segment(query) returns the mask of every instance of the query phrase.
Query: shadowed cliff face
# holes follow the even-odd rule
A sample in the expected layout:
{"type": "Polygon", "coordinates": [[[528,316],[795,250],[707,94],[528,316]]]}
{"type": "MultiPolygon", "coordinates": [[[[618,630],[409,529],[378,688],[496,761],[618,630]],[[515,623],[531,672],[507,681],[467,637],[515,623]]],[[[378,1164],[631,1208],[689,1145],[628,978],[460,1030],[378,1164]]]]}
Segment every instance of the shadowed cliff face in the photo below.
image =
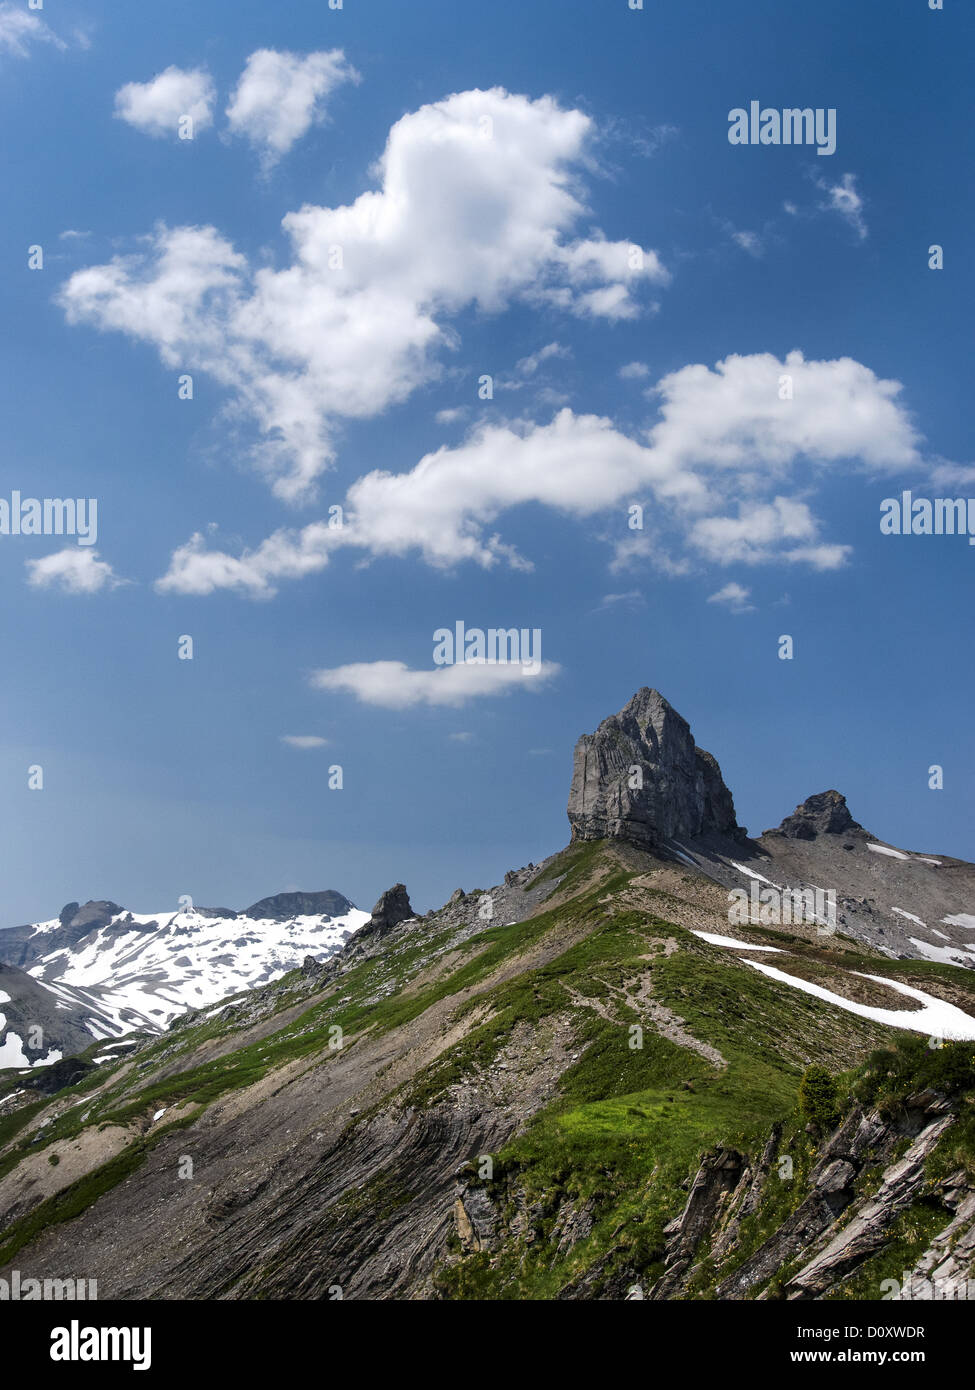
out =
{"type": "Polygon", "coordinates": [[[616,714],[604,720],[594,734],[581,736],[576,746],[568,810],[573,840],[619,839],[650,849],[669,839],[695,837],[708,833],[735,834],[738,830],[732,796],[712,755],[696,747],[687,723],[658,691],[644,687],[616,714]]]}

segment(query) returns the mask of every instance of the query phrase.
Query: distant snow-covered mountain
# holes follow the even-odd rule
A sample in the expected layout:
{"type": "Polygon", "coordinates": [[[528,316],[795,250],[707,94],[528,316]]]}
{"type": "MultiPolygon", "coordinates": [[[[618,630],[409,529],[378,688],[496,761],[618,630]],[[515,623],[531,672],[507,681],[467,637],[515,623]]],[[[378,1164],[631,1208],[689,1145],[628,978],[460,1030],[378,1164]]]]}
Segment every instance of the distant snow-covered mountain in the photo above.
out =
{"type": "MultiPolygon", "coordinates": [[[[323,960],[336,952],[371,917],[335,891],[286,893],[263,899],[244,911],[189,907],[174,912],[135,913],[107,900],[69,904],[53,919],[0,931],[0,960],[15,969],[4,977],[8,1001],[14,997],[13,981],[19,983],[18,1043],[11,1042],[9,1061],[0,1051],[0,1066],[24,1065],[22,1034],[32,1021],[40,1022],[48,1045],[33,1064],[52,1062],[51,1048],[65,1053],[85,1046],[85,1039],[115,1037],[137,1028],[161,1032],[179,1013],[216,1004],[229,995],[267,983],[301,964],[307,955],[323,960]]],[[[5,1046],[4,1025],[0,1025],[0,1048],[5,1046]]]]}

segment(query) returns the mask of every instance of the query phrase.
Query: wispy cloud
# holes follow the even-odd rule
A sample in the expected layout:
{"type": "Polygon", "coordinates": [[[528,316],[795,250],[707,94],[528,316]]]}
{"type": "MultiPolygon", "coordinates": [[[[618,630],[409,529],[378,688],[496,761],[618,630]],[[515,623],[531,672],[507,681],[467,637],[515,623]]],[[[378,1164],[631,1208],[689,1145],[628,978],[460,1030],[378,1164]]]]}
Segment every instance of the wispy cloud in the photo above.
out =
{"type": "Polygon", "coordinates": [[[740,505],[737,516],[710,517],[697,522],[692,529],[692,540],[704,556],[718,564],[766,564],[771,556],[788,561],[806,564],[817,570],[837,569],[846,563],[852,548],[848,545],[821,543],[819,539],[819,523],[805,502],[797,499],[778,496],[770,503],[740,505]]]}
{"type": "Polygon", "coordinates": [[[551,342],[532,354],[518,361],[516,368],[519,374],[525,377],[533,376],[544,362],[554,358],[566,359],[572,356],[572,350],[557,342],[551,342]]]}
{"type": "Polygon", "coordinates": [[[279,741],[295,749],[302,750],[315,750],[328,746],[328,739],[315,735],[281,735],[279,741]]]}
{"type": "Polygon", "coordinates": [[[632,361],[618,368],[618,376],[623,380],[639,380],[644,379],[650,375],[650,367],[642,361],[632,361]]]}
{"type": "Polygon", "coordinates": [[[761,236],[753,231],[732,229],[730,234],[733,241],[744,251],[756,258],[760,258],[764,255],[765,247],[761,236]]]}
{"type": "Polygon", "coordinates": [[[599,604],[593,611],[599,612],[622,606],[633,608],[645,606],[645,596],[638,590],[634,589],[623,593],[611,593],[603,596],[599,604]]]}
{"type": "Polygon", "coordinates": [[[856,175],[846,172],[838,183],[831,184],[826,178],[815,176],[816,185],[826,196],[826,201],[820,205],[822,210],[837,213],[852,227],[861,241],[868,237],[868,229],[863,215],[864,201],[856,187],[856,175]]]}
{"type": "Polygon", "coordinates": [[[975,465],[961,465],[948,462],[940,462],[934,466],[931,472],[931,482],[936,486],[950,486],[969,487],[975,484],[975,465]]]}
{"type": "Polygon", "coordinates": [[[420,705],[458,707],[474,699],[527,691],[536,692],[559,673],[560,667],[556,663],[542,662],[535,668],[517,663],[459,663],[428,670],[412,670],[401,661],[377,661],[351,664],[314,672],[310,683],[319,690],[352,694],[361,703],[399,709],[420,705]]]}
{"type": "Polygon", "coordinates": [[[708,597],[707,602],[711,604],[717,604],[725,606],[733,613],[742,613],[754,611],[754,606],[749,602],[751,590],[735,582],[730,582],[708,597]]]}
{"type": "Polygon", "coordinates": [[[67,47],[64,41],[36,14],[19,5],[5,1],[0,6],[0,51],[21,58],[29,57],[31,43],[49,43],[62,50],[67,47]]]}

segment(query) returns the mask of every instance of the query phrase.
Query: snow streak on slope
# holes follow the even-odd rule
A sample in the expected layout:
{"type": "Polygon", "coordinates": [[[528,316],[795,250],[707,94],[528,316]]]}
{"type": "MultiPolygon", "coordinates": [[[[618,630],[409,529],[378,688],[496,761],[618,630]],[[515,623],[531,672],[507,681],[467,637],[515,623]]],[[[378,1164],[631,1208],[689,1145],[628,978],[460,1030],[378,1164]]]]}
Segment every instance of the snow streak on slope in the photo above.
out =
{"type": "Polygon", "coordinates": [[[913,1011],[889,1010],[863,1004],[845,997],[805,979],[787,974],[762,962],[744,960],[745,964],[767,976],[859,1016],[894,1027],[922,1033],[939,1038],[962,1041],[975,1039],[975,1020],[953,1005],[890,978],[858,972],[851,972],[919,1002],[923,1007],[913,1011]]]}

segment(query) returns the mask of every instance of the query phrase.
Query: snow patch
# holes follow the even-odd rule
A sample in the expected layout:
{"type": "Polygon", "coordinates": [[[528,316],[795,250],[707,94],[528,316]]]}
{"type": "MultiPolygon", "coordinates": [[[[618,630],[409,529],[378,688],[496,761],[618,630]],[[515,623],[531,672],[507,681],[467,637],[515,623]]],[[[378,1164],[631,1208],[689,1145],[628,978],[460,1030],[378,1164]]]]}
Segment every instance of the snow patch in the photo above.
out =
{"type": "Polygon", "coordinates": [[[939,947],[913,937],[909,939],[925,959],[949,964],[968,966],[971,961],[975,960],[975,951],[962,947],[939,947]]]}
{"type": "Polygon", "coordinates": [[[745,963],[769,977],[834,1005],[850,1013],[893,1027],[953,1041],[975,1040],[975,1020],[954,1006],[894,980],[857,972],[853,973],[889,988],[921,1003],[923,1007],[915,1011],[887,1010],[863,1004],[846,998],[812,982],[792,976],[762,962],[747,960],[745,963]]]}
{"type": "Polygon", "coordinates": [[[734,861],[729,861],[734,868],[749,877],[756,879],[773,887],[777,887],[777,885],[771,883],[771,881],[759,873],[745,866],[734,861]]]}
{"type": "Polygon", "coordinates": [[[782,948],[765,945],[755,945],[741,940],[696,930],[691,933],[713,945],[747,950],[777,953],[783,953],[782,948]]]}

